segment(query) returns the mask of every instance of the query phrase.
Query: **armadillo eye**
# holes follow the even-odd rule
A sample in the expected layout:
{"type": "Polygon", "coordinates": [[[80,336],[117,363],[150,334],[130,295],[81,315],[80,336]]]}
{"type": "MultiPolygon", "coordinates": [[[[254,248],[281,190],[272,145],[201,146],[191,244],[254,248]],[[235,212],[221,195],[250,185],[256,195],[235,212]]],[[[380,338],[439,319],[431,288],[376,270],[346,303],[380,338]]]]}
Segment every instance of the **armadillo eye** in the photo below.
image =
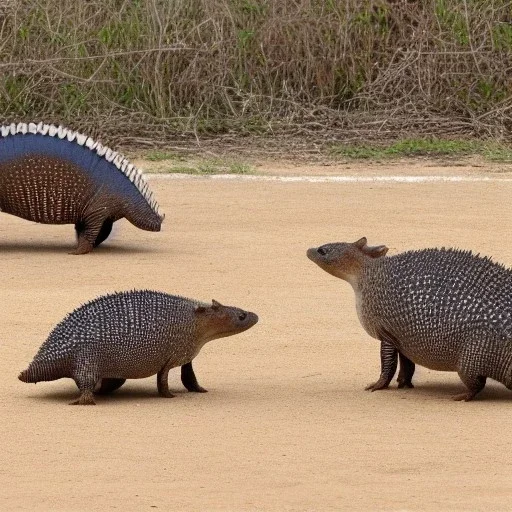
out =
{"type": "Polygon", "coordinates": [[[327,250],[325,248],[321,247],[317,249],[317,251],[321,256],[322,254],[322,256],[327,254],[327,250]]]}
{"type": "Polygon", "coordinates": [[[243,313],[239,314],[238,318],[239,318],[240,321],[242,321],[246,319],[247,315],[244,311],[243,313]]]}

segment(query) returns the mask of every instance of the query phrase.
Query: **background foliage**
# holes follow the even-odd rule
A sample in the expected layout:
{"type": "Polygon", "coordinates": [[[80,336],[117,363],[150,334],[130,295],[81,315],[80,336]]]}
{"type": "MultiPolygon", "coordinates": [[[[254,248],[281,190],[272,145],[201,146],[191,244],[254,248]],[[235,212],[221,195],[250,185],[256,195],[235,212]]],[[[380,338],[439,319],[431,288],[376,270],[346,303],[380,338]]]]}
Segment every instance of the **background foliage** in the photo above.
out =
{"type": "Polygon", "coordinates": [[[267,133],[328,134],[347,139],[395,138],[406,135],[490,136],[508,140],[512,132],[512,3],[498,0],[401,0],[85,0],[67,3],[60,0],[0,0],[0,122],[42,120],[55,122],[127,142],[164,141],[179,134],[267,133]]]}

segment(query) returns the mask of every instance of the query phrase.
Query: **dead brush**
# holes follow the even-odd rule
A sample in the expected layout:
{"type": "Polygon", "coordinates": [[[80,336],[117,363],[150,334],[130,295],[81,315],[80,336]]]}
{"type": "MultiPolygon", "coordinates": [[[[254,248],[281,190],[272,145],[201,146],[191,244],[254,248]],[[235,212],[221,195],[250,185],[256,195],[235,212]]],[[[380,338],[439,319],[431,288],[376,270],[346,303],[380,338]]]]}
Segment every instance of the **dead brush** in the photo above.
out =
{"type": "Polygon", "coordinates": [[[486,2],[360,0],[313,2],[309,0],[203,0],[166,2],[158,0],[96,0],[64,3],[58,0],[26,0],[22,2],[0,1],[0,113],[3,122],[40,120],[63,123],[106,139],[108,143],[175,140],[176,135],[289,133],[360,139],[385,138],[425,134],[508,137],[511,126],[510,72],[512,65],[512,29],[509,2],[494,0],[486,2]]]}

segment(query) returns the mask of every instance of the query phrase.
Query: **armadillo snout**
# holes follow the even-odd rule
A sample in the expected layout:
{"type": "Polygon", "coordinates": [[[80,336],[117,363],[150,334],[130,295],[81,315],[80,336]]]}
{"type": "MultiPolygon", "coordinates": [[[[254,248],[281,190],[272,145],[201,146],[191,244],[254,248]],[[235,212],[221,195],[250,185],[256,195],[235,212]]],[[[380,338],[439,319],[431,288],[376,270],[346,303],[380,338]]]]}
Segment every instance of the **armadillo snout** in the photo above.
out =
{"type": "Polygon", "coordinates": [[[247,315],[244,321],[248,327],[246,328],[249,328],[255,325],[259,320],[259,318],[257,314],[251,312],[247,312],[246,315],[247,315]]]}
{"type": "Polygon", "coordinates": [[[311,248],[307,250],[307,256],[310,260],[315,261],[316,254],[318,249],[316,248],[311,248]]]}
{"type": "Polygon", "coordinates": [[[318,264],[319,264],[324,261],[325,257],[326,256],[328,251],[322,246],[322,247],[308,249],[307,253],[307,257],[312,261],[318,264]]]}

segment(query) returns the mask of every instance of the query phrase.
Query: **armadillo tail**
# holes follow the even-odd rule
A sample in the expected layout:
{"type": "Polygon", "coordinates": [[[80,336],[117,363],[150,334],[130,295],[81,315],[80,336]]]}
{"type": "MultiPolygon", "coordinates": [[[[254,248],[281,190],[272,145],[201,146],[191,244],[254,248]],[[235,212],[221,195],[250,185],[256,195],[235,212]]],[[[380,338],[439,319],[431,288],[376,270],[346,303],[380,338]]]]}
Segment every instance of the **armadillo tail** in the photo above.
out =
{"type": "Polygon", "coordinates": [[[27,367],[27,369],[23,371],[18,375],[18,379],[23,382],[28,383],[33,383],[37,382],[37,380],[33,374],[35,372],[31,372],[27,367]]]}
{"type": "Polygon", "coordinates": [[[21,372],[18,377],[20,381],[28,383],[36,383],[40,381],[52,381],[67,376],[67,372],[63,370],[61,361],[57,362],[42,361],[40,362],[32,362],[27,369],[21,372]]]}
{"type": "Polygon", "coordinates": [[[125,214],[126,218],[135,226],[140,229],[148,231],[160,231],[164,216],[154,212],[147,204],[139,204],[131,207],[125,214]]]}

